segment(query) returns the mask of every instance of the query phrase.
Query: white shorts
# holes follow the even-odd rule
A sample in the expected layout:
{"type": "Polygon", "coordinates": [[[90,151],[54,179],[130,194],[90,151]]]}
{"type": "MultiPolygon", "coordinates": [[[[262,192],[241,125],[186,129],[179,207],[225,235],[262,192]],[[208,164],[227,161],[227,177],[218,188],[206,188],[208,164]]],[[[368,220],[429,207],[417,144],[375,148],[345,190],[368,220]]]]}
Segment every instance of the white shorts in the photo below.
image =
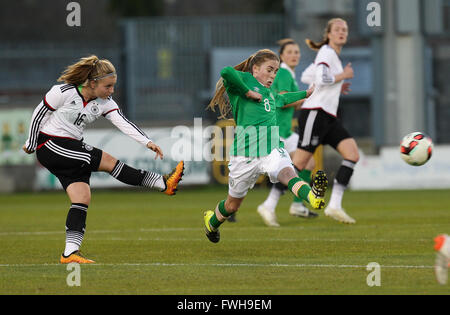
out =
{"type": "Polygon", "coordinates": [[[267,174],[271,182],[274,183],[278,182],[277,176],[281,170],[287,167],[294,169],[291,158],[286,150],[281,148],[273,150],[270,155],[258,158],[245,157],[241,156],[231,156],[229,166],[229,196],[236,198],[241,198],[245,197],[249,189],[253,188],[260,175],[267,174]]]}
{"type": "Polygon", "coordinates": [[[298,144],[299,138],[299,134],[293,132],[289,137],[285,139],[280,137],[280,140],[283,141],[286,151],[290,154],[296,151],[298,144]]]}

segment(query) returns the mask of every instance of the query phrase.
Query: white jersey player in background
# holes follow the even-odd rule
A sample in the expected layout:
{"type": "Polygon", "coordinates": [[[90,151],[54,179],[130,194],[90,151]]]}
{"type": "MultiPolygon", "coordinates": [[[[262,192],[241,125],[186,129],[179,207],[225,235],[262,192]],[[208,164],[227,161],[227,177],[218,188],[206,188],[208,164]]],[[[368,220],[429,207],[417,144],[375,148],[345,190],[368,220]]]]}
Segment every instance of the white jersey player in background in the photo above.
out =
{"type": "Polygon", "coordinates": [[[321,144],[329,144],[341,154],[343,161],[335,177],[330,201],[324,212],[326,215],[344,223],[351,224],[357,222],[347,214],[342,207],[342,201],[343,195],[352,175],[354,167],[359,159],[359,154],[357,144],[337,118],[337,113],[340,94],[346,94],[350,91],[348,82],[344,84],[344,80],[353,78],[353,70],[350,63],[343,67],[339,55],[347,41],[348,29],[347,23],[343,19],[336,18],[329,21],[325,30],[322,43],[315,43],[307,38],[306,42],[311,49],[318,50],[314,63],[307,68],[302,74],[301,81],[306,84],[315,85],[315,92],[304,103],[299,117],[300,137],[297,149],[293,159],[295,166],[300,170],[304,169],[311,158],[316,148],[321,144]]]}
{"type": "Polygon", "coordinates": [[[29,154],[35,152],[39,162],[58,178],[72,203],[66,221],[66,247],[60,259],[60,263],[93,263],[93,261],[84,257],[79,251],[85,232],[87,211],[91,198],[91,192],[89,182],[91,173],[100,171],[109,173],[118,180],[129,185],[153,188],[163,192],[168,195],[174,195],[178,184],[183,174],[184,163],[180,162],[170,174],[163,176],[154,172],[135,169],[118,160],[107,153],[83,142],[83,132],[86,125],[103,116],[109,120],[125,134],[156,153],[156,158],[163,158],[163,153],[159,146],[152,142],[143,131],[125,117],[111,97],[113,93],[117,78],[114,66],[106,59],[101,60],[94,56],[89,56],[68,67],[58,80],[66,83],[53,86],[34,111],[29,132],[29,137],[23,147],[24,151],[29,154]]]}

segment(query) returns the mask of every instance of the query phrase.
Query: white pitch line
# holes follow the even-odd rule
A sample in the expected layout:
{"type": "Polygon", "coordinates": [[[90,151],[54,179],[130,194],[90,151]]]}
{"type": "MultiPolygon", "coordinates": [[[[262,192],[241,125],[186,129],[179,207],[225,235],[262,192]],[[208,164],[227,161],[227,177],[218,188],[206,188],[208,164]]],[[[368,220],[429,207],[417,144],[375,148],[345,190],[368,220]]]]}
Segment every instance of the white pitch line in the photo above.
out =
{"type": "MultiPolygon", "coordinates": [[[[91,230],[93,231],[88,230],[87,233],[100,234],[105,233],[103,234],[109,233],[113,234],[114,233],[118,233],[141,232],[161,232],[165,231],[169,232],[178,231],[194,231],[196,230],[203,231],[202,228],[156,228],[154,229],[148,229],[126,230],[91,230]]],[[[60,230],[58,231],[37,231],[15,232],[0,232],[0,236],[9,236],[44,235],[65,234],[65,230],[60,230]]]]}
{"type": "MultiPolygon", "coordinates": [[[[132,230],[133,229],[119,230],[87,230],[87,234],[103,234],[134,233],[139,232],[143,233],[148,232],[173,232],[196,231],[203,231],[204,227],[200,226],[198,227],[172,227],[150,228],[143,228],[132,230]]],[[[260,231],[266,233],[274,232],[291,231],[306,231],[310,230],[323,229],[323,227],[301,226],[293,227],[270,228],[263,226],[259,227],[226,227],[220,228],[224,231],[260,231]]],[[[54,235],[65,234],[65,230],[63,229],[56,231],[20,231],[0,232],[0,237],[5,236],[13,236],[44,235],[54,235]]],[[[368,228],[373,226],[365,226],[362,228],[368,228]]],[[[349,228],[353,229],[357,227],[353,226],[349,228]]],[[[378,228],[378,226],[374,226],[374,227],[378,228]]]]}
{"type": "MultiPolygon", "coordinates": [[[[117,264],[107,263],[103,263],[87,264],[82,266],[96,267],[99,266],[111,266],[115,267],[120,266],[128,266],[147,267],[151,266],[158,267],[175,267],[179,266],[194,267],[259,267],[296,268],[354,268],[352,269],[368,268],[364,265],[345,265],[323,264],[264,264],[246,263],[234,264],[230,263],[216,264],[176,263],[164,263],[159,262],[155,263],[121,263],[117,264]]],[[[430,269],[434,268],[433,266],[409,265],[380,265],[380,268],[399,269],[430,269]]],[[[60,264],[0,264],[0,267],[36,267],[59,266],[64,266],[60,264]]]]}
{"type": "MultiPolygon", "coordinates": [[[[406,239],[340,239],[318,238],[272,238],[263,240],[258,238],[253,239],[243,238],[238,238],[230,240],[233,242],[339,242],[372,243],[400,242],[404,242],[406,239]]],[[[203,242],[207,239],[205,237],[197,238],[142,238],[144,237],[130,238],[115,237],[105,238],[100,238],[90,237],[88,241],[153,241],[182,241],[184,242],[199,241],[203,242]]],[[[423,242],[428,242],[428,239],[414,239],[414,241],[423,242]]]]}
{"type": "MultiPolygon", "coordinates": [[[[359,239],[331,238],[271,238],[263,241],[268,242],[308,242],[312,241],[333,242],[361,242],[365,243],[388,242],[403,242],[405,239],[387,239],[377,238],[373,239],[363,238],[359,239]]],[[[202,228],[183,228],[145,228],[134,230],[97,230],[87,231],[87,235],[98,234],[115,234],[127,233],[166,232],[200,231],[198,233],[204,233],[202,228]]],[[[107,238],[98,238],[94,237],[90,238],[91,241],[100,240],[123,241],[203,241],[205,237],[197,238],[165,238],[159,237],[151,238],[140,237],[132,238],[116,237],[112,236],[107,238]]],[[[58,231],[45,231],[23,232],[0,232],[0,236],[31,236],[54,235],[60,235],[65,234],[65,231],[62,230],[58,231]]],[[[246,231],[250,230],[271,231],[277,232],[282,230],[280,229],[269,229],[265,227],[249,227],[245,228],[234,227],[222,230],[227,231],[235,230],[246,231]]],[[[239,239],[233,239],[233,242],[258,242],[262,240],[260,239],[237,238],[239,239]]],[[[283,230],[304,230],[303,226],[297,228],[284,228],[283,230]]],[[[430,241],[427,239],[415,239],[415,241],[430,241]]]]}

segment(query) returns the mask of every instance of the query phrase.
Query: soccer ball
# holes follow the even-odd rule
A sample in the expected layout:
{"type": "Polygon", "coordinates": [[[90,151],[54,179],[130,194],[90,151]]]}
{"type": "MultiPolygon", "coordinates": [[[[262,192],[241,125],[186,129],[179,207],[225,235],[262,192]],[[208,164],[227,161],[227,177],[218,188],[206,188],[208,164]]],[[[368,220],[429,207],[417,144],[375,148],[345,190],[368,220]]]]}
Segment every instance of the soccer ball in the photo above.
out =
{"type": "Polygon", "coordinates": [[[433,144],[431,138],[425,134],[421,132],[414,132],[407,135],[402,139],[400,147],[400,153],[403,160],[407,163],[414,166],[419,166],[425,164],[431,157],[433,149],[433,144]]]}

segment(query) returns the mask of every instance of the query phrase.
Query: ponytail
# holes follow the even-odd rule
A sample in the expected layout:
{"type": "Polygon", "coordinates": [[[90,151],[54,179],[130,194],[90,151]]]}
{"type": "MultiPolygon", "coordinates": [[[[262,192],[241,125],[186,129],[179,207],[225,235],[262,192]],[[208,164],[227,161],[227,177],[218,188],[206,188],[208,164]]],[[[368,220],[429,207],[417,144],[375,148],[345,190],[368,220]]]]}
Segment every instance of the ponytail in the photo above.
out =
{"type": "Polygon", "coordinates": [[[81,84],[86,85],[89,80],[99,80],[107,76],[116,75],[116,71],[114,66],[109,60],[105,59],[100,59],[94,55],[82,58],[76,63],[68,66],[64,71],[57,81],[60,82],[64,82],[68,84],[80,85],[81,84]]]}
{"type": "Polygon", "coordinates": [[[306,39],[305,42],[310,49],[318,51],[316,50],[318,50],[323,46],[328,44],[329,43],[329,39],[327,38],[325,39],[324,39],[320,42],[317,43],[313,41],[310,39],[306,39]]]}

